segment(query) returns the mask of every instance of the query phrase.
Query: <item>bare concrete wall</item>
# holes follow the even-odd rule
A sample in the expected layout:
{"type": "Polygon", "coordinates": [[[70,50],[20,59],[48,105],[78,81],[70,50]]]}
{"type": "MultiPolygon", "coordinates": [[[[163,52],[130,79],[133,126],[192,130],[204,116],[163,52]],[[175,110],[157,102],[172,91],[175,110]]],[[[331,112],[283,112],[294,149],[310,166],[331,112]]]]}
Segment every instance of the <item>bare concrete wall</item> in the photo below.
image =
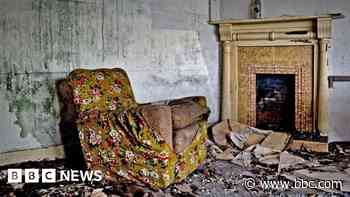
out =
{"type": "MultiPolygon", "coordinates": [[[[329,70],[331,75],[350,75],[350,55],[349,51],[350,45],[350,0],[282,0],[263,0],[263,9],[264,17],[269,17],[285,15],[319,15],[329,13],[335,13],[339,12],[343,13],[346,17],[345,19],[337,20],[333,21],[333,36],[332,47],[330,51],[330,66],[329,70]]],[[[336,83],[334,89],[330,89],[330,110],[331,126],[332,126],[329,137],[329,141],[350,141],[350,90],[350,83],[336,83]]],[[[246,0],[221,0],[221,19],[236,18],[249,18],[249,5],[250,1],[246,0]]]]}
{"type": "Polygon", "coordinates": [[[213,27],[207,24],[210,12],[212,18],[218,17],[220,5],[219,0],[211,0],[211,8],[207,0],[51,0],[0,0],[0,106],[2,110],[0,117],[0,153],[5,152],[33,148],[44,147],[61,143],[60,135],[58,131],[59,109],[55,87],[55,81],[64,77],[72,70],[79,67],[90,68],[112,67],[116,65],[125,69],[130,76],[136,97],[139,102],[147,102],[184,96],[199,95],[207,96],[213,113],[210,118],[212,122],[218,120],[219,85],[218,72],[218,45],[213,27]]]}

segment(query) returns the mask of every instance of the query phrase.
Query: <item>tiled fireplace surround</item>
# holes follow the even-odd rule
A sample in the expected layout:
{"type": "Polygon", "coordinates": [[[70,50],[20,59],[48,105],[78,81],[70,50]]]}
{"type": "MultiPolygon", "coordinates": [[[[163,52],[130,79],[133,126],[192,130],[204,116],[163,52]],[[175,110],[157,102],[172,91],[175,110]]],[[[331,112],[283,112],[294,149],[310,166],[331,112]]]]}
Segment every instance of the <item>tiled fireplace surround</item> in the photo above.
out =
{"type": "Polygon", "coordinates": [[[232,119],[256,127],[256,74],[294,75],[295,87],[295,111],[294,124],[296,131],[303,132],[320,132],[321,136],[327,136],[328,130],[328,69],[327,50],[329,46],[329,41],[331,37],[331,18],[328,16],[308,16],[304,17],[283,17],[260,19],[234,20],[223,20],[211,22],[219,27],[219,35],[223,48],[222,52],[223,56],[222,81],[222,100],[221,119],[232,119]]]}
{"type": "Polygon", "coordinates": [[[295,104],[296,108],[295,113],[295,130],[309,132],[313,131],[312,91],[313,87],[312,80],[312,47],[302,46],[293,46],[291,47],[243,47],[239,48],[239,68],[240,72],[238,77],[240,82],[239,91],[239,115],[238,120],[252,126],[256,126],[256,74],[290,74],[295,75],[295,104]]]}

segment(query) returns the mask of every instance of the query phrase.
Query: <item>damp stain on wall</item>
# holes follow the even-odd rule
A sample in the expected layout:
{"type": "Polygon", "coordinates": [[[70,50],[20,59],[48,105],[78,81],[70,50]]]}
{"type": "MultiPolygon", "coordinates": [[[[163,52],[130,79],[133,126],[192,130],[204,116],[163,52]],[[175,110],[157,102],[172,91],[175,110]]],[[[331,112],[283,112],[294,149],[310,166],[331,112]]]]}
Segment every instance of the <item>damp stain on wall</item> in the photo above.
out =
{"type": "MultiPolygon", "coordinates": [[[[2,117],[10,126],[1,130],[1,135],[16,134],[19,138],[13,138],[9,141],[0,140],[5,146],[0,146],[0,153],[14,149],[19,149],[26,139],[32,138],[42,147],[61,143],[58,125],[60,119],[58,101],[55,84],[58,79],[62,79],[71,71],[76,68],[84,68],[119,67],[123,68],[129,73],[138,101],[152,101],[167,98],[198,94],[206,96],[210,99],[216,100],[208,86],[218,84],[213,76],[217,76],[217,55],[209,55],[208,51],[218,48],[213,29],[207,24],[208,16],[208,5],[199,0],[162,1],[158,0],[143,1],[137,0],[20,0],[0,0],[0,58],[0,94],[5,100],[1,101],[3,106],[7,105],[7,113],[2,117]],[[167,22],[168,17],[176,19],[167,22]]],[[[214,101],[211,105],[213,121],[218,118],[218,106],[214,101]]]]}
{"type": "MultiPolygon", "coordinates": [[[[16,118],[12,123],[19,127],[18,137],[25,138],[30,135],[36,139],[42,146],[54,145],[60,143],[60,137],[57,128],[59,120],[59,109],[56,91],[55,82],[58,76],[54,76],[51,74],[46,74],[42,73],[38,74],[18,74],[10,73],[5,77],[1,77],[0,84],[0,92],[5,95],[6,102],[8,103],[8,112],[14,114],[16,118]]],[[[18,132],[16,131],[6,131],[9,132],[18,132]]],[[[6,116],[1,118],[7,118],[6,116]]]]}

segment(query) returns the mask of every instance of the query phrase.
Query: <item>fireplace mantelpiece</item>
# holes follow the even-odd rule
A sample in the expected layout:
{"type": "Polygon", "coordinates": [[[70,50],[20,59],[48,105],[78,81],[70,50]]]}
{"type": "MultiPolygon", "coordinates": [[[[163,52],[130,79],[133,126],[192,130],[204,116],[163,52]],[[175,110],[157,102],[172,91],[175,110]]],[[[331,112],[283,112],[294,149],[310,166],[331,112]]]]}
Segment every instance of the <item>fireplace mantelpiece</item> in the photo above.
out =
{"type": "Polygon", "coordinates": [[[221,119],[230,119],[251,125],[256,127],[256,90],[255,83],[257,74],[282,74],[295,75],[295,126],[298,131],[307,132],[320,132],[321,136],[327,136],[328,130],[328,67],[327,52],[331,35],[331,17],[327,15],[325,16],[287,17],[266,18],[262,19],[230,20],[222,20],[210,22],[211,24],[218,25],[219,31],[219,39],[222,44],[223,63],[223,67],[222,71],[223,75],[221,109],[221,119]]]}

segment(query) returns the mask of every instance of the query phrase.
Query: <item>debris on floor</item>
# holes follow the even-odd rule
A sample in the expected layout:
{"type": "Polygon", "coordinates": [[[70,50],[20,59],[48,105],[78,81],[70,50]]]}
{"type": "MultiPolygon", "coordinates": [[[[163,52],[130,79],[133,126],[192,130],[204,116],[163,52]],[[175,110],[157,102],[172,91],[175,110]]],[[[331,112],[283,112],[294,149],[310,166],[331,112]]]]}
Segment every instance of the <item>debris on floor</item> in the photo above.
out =
{"type": "MultiPolygon", "coordinates": [[[[119,184],[109,181],[97,182],[65,182],[45,184],[15,183],[7,184],[7,168],[47,168],[66,169],[64,160],[32,162],[0,167],[0,196],[85,196],[102,197],[135,196],[160,197],[183,196],[271,196],[307,196],[311,194],[317,194],[323,196],[343,196],[350,195],[350,144],[331,144],[328,152],[314,151],[309,147],[290,148],[293,140],[289,134],[262,130],[248,127],[240,124],[227,121],[220,126],[213,126],[213,137],[207,141],[208,155],[204,164],[184,180],[165,189],[156,191],[145,187],[132,184],[119,184]],[[219,130],[223,128],[232,129],[228,131],[219,130]]],[[[319,144],[315,143],[311,146],[315,147],[319,144]]]]}
{"type": "Polygon", "coordinates": [[[328,143],[322,142],[317,142],[301,140],[292,140],[290,144],[288,145],[288,149],[297,151],[303,149],[304,149],[308,151],[322,153],[326,153],[329,151],[328,147],[328,143]]]}
{"type": "Polygon", "coordinates": [[[310,162],[309,162],[301,157],[297,156],[294,155],[286,151],[284,151],[279,155],[280,157],[278,164],[278,171],[279,173],[283,170],[297,169],[302,168],[308,167],[308,164],[312,163],[310,162]]]}
{"type": "Polygon", "coordinates": [[[279,132],[272,132],[262,141],[261,146],[266,147],[264,148],[269,148],[274,151],[278,152],[282,152],[284,150],[288,143],[291,137],[291,135],[287,133],[279,132]]]}
{"type": "MultiPolygon", "coordinates": [[[[314,189],[327,192],[332,192],[338,194],[342,192],[349,192],[350,184],[350,168],[348,162],[350,153],[346,152],[349,148],[345,149],[340,145],[336,145],[337,153],[330,153],[328,147],[328,143],[300,140],[293,140],[291,134],[284,132],[276,132],[258,129],[227,120],[218,124],[213,127],[213,140],[217,145],[229,144],[233,146],[223,151],[220,156],[224,154],[226,160],[233,157],[227,154],[227,150],[232,153],[232,147],[242,151],[237,154],[230,162],[245,168],[252,168],[260,173],[264,171],[276,170],[277,173],[271,173],[266,177],[276,176],[274,180],[283,177],[290,181],[299,179],[316,183],[324,184],[337,183],[336,181],[340,181],[342,185],[332,185],[332,188],[316,187],[313,185],[301,189],[314,189]],[[336,166],[336,170],[328,168],[333,165],[336,166]],[[338,159],[340,154],[342,158],[338,159]],[[323,170],[321,174],[321,167],[323,170]]],[[[226,146],[220,146],[224,149],[226,146]]]]}
{"type": "Polygon", "coordinates": [[[232,148],[227,148],[226,150],[220,153],[215,155],[215,158],[219,160],[231,160],[235,158],[234,154],[236,151],[232,148]]]}

